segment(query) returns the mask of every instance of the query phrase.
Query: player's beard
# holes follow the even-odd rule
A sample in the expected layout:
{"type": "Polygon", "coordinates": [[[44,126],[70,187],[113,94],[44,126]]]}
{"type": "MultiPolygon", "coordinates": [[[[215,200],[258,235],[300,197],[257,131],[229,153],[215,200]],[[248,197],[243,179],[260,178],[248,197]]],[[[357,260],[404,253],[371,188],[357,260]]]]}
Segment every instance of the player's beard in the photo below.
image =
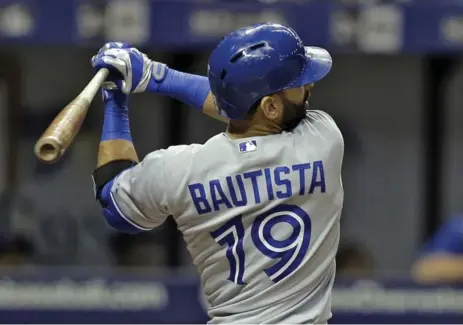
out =
{"type": "Polygon", "coordinates": [[[306,117],[306,113],[310,106],[308,100],[310,95],[309,91],[306,91],[304,99],[301,103],[296,104],[292,103],[284,97],[282,98],[284,105],[283,115],[282,122],[282,129],[285,131],[289,131],[293,129],[306,117]]]}

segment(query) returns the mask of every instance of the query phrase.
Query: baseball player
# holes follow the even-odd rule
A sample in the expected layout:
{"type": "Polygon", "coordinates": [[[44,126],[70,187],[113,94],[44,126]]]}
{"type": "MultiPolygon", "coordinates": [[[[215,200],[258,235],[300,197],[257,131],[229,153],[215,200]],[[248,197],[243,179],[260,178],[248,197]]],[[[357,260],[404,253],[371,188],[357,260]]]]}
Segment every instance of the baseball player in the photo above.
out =
{"type": "Polygon", "coordinates": [[[242,28],[225,37],[210,55],[207,77],[184,73],[149,59],[146,55],[124,43],[108,43],[91,59],[94,69],[108,68],[112,73],[111,82],[106,83],[104,92],[105,116],[97,168],[93,175],[97,197],[107,222],[118,230],[133,233],[150,230],[162,224],[168,216],[173,216],[183,236],[193,260],[200,274],[211,323],[291,323],[296,324],[325,323],[331,316],[331,292],[335,275],[335,255],[338,247],[340,218],[343,202],[341,171],[344,147],[342,135],[331,117],[322,111],[308,110],[308,101],[315,83],[325,77],[331,69],[332,59],[326,50],[314,47],[305,47],[294,30],[278,24],[265,23],[242,28]],[[152,152],[140,163],[130,136],[127,94],[148,91],[173,97],[210,116],[229,123],[226,131],[211,138],[204,144],[180,145],[152,152]]]}

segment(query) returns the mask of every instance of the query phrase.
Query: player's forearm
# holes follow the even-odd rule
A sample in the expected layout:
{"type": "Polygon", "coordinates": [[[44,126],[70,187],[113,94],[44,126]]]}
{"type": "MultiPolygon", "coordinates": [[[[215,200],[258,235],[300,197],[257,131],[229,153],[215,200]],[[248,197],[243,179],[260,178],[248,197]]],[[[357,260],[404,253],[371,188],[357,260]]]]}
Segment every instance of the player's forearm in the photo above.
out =
{"type": "Polygon", "coordinates": [[[112,189],[115,179],[124,171],[135,166],[138,162],[138,158],[133,144],[130,130],[128,104],[126,95],[119,91],[114,91],[103,90],[103,98],[105,106],[103,127],[99,149],[97,167],[93,174],[93,178],[96,198],[100,203],[103,209],[103,214],[109,225],[118,230],[133,233],[139,232],[141,228],[133,226],[126,216],[122,215],[115,199],[112,194],[112,189]]]}
{"type": "Polygon", "coordinates": [[[139,160],[135,149],[133,143],[126,140],[109,140],[100,142],[99,148],[98,155],[97,167],[100,167],[112,161],[117,160],[130,160],[136,162],[140,161],[139,160]]]}
{"type": "Polygon", "coordinates": [[[223,122],[228,122],[228,120],[217,113],[211,92],[208,77],[186,73],[172,69],[166,66],[154,67],[161,72],[153,74],[147,88],[150,91],[156,92],[176,99],[197,110],[201,111],[205,114],[213,118],[223,122]]]}

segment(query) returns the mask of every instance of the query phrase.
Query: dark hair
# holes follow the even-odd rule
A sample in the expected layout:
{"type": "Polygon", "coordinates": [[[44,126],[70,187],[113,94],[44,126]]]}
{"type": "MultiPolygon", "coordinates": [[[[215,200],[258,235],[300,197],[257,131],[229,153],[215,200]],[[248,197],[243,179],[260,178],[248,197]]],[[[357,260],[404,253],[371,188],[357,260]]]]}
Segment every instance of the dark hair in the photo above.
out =
{"type": "Polygon", "coordinates": [[[260,104],[262,99],[259,99],[256,103],[252,105],[248,112],[249,116],[250,116],[254,115],[257,111],[258,108],[260,104]]]}

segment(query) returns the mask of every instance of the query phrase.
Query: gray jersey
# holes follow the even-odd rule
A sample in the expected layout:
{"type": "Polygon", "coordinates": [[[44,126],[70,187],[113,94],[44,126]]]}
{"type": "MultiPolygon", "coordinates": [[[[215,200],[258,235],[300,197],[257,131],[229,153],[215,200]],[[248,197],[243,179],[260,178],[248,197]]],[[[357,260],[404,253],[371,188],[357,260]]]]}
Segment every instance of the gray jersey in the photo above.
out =
{"type": "Polygon", "coordinates": [[[120,210],[133,224],[142,229],[152,229],[162,223],[171,214],[177,223],[200,275],[211,323],[297,323],[302,324],[326,322],[331,316],[331,294],[335,273],[335,255],[338,247],[340,218],[343,202],[341,171],[344,147],[342,135],[330,115],[320,111],[309,111],[306,118],[291,132],[243,139],[231,139],[224,133],[213,137],[203,145],[176,146],[153,152],[134,168],[121,174],[114,183],[112,190],[113,197],[120,210]]]}

